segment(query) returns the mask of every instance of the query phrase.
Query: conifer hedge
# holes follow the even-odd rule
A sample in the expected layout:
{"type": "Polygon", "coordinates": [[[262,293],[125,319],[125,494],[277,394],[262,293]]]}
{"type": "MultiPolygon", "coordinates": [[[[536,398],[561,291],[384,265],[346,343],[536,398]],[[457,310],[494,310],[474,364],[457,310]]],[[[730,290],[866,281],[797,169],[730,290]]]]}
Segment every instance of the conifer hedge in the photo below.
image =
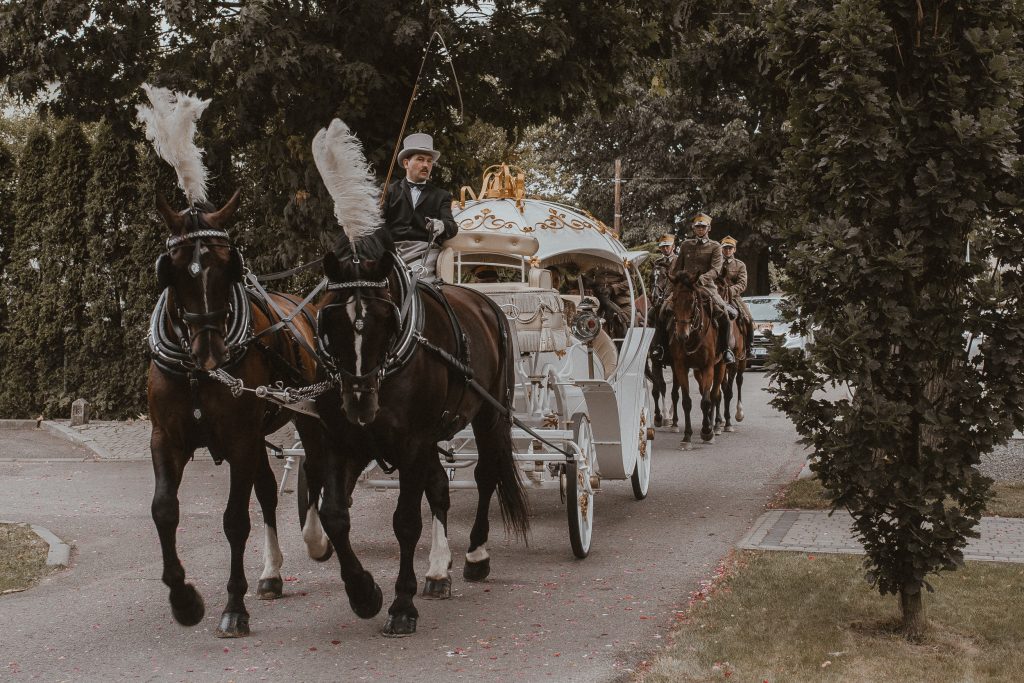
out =
{"type": "Polygon", "coordinates": [[[153,207],[158,186],[172,204],[180,202],[171,172],[143,143],[136,131],[116,130],[104,121],[85,131],[78,123],[62,122],[51,135],[42,124],[31,131],[16,155],[0,145],[0,418],[68,418],[72,400],[85,397],[95,418],[121,419],[146,412],[145,390],[148,355],[146,336],[149,315],[157,295],[153,267],[166,235],[153,207]]]}

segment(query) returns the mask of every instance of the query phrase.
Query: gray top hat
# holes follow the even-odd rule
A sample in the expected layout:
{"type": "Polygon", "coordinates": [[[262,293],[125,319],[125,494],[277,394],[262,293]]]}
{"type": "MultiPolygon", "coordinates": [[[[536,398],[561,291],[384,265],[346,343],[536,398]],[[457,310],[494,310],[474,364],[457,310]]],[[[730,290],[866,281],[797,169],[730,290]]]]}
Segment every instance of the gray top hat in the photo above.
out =
{"type": "Polygon", "coordinates": [[[436,162],[440,156],[440,152],[433,149],[433,141],[431,135],[423,133],[413,133],[406,137],[403,142],[403,148],[400,152],[397,158],[397,163],[401,164],[404,159],[416,153],[427,153],[432,155],[434,161],[436,162]]]}

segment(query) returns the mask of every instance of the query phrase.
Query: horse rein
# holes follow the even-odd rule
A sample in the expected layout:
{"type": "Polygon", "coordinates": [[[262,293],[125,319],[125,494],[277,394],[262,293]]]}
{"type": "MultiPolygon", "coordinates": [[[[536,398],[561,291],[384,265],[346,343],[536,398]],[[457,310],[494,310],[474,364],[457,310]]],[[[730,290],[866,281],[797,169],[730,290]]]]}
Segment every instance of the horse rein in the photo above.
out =
{"type": "MultiPolygon", "coordinates": [[[[702,301],[698,292],[694,288],[691,310],[691,317],[688,322],[691,322],[691,330],[688,336],[684,340],[684,353],[690,355],[697,351],[701,344],[701,340],[707,329],[708,317],[704,315],[703,310],[701,305],[702,301]],[[691,339],[695,342],[691,347],[688,347],[685,342],[691,339]],[[692,322],[696,319],[696,323],[692,322]]],[[[680,325],[680,321],[676,320],[676,325],[680,325]]]]}

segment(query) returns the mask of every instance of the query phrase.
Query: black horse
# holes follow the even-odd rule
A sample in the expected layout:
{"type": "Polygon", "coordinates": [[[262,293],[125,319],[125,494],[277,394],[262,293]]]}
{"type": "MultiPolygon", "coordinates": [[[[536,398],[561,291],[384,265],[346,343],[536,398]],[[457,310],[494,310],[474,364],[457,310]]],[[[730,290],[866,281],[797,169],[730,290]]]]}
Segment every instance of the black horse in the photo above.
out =
{"type": "Polygon", "coordinates": [[[474,472],[479,498],[463,575],[469,581],[482,581],[489,573],[488,537],[490,500],[496,489],[505,526],[522,539],[528,531],[528,502],[512,452],[510,412],[514,380],[508,324],[502,311],[482,294],[459,286],[413,286],[386,230],[379,230],[352,243],[343,237],[337,252],[325,255],[324,267],[330,283],[319,312],[318,331],[322,361],[339,379],[340,390],[318,399],[321,416],[343,413],[346,418],[333,425],[332,437],[344,455],[306,459],[306,473],[314,499],[322,488],[321,519],[341,561],[341,573],[352,608],[362,619],[374,616],[382,606],[381,591],[353,553],[348,540],[350,495],[360,473],[373,458],[399,469],[400,493],[393,519],[394,532],[400,544],[400,568],[383,633],[391,637],[415,633],[418,612],[412,600],[418,587],[412,560],[422,529],[420,503],[425,493],[433,516],[432,548],[423,596],[449,598],[451,554],[447,542],[448,480],[439,458],[437,445],[471,422],[480,458],[474,472]],[[470,376],[496,401],[487,400],[466,382],[470,376]]]}
{"type": "MultiPolygon", "coordinates": [[[[295,336],[278,333],[284,326],[280,317],[296,314],[296,299],[285,295],[254,296],[242,286],[243,272],[242,257],[223,228],[238,206],[238,193],[219,211],[194,209],[175,212],[160,198],[156,206],[170,230],[166,253],[157,260],[157,276],[162,293],[150,325],[150,344],[153,354],[148,377],[148,403],[152,426],[151,451],[155,477],[152,516],[158,531],[163,557],[163,581],[169,588],[173,617],[184,626],[196,625],[204,616],[203,600],[192,584],[185,582],[185,572],[178,555],[176,534],[179,523],[178,491],[185,466],[199,447],[207,446],[216,462],[230,463],[230,490],[222,524],[231,547],[230,577],[227,584],[228,598],[217,632],[220,637],[237,637],[249,634],[249,616],[243,600],[248,587],[243,565],[245,545],[250,532],[249,501],[254,488],[265,521],[265,560],[257,591],[261,600],[282,596],[281,556],[276,531],[277,486],[266,452],[264,435],[283,427],[292,415],[241,389],[236,379],[250,387],[282,381],[285,385],[308,384],[316,379],[314,320],[297,314],[292,324],[293,332],[307,341],[303,347],[295,336]]],[[[330,557],[330,545],[319,526],[309,521],[304,532],[310,554],[321,561],[330,557]]],[[[308,451],[322,444],[317,421],[307,418],[296,422],[308,451]]]]}
{"type": "Polygon", "coordinates": [[[654,406],[654,427],[662,427],[667,420],[668,406],[667,399],[671,399],[671,432],[678,432],[678,408],[680,397],[680,386],[673,375],[671,393],[663,374],[666,367],[673,368],[669,347],[673,330],[674,320],[671,301],[665,297],[651,307],[647,324],[655,330],[645,368],[646,377],[651,381],[654,406]],[[664,413],[661,404],[665,404],[664,413]]]}

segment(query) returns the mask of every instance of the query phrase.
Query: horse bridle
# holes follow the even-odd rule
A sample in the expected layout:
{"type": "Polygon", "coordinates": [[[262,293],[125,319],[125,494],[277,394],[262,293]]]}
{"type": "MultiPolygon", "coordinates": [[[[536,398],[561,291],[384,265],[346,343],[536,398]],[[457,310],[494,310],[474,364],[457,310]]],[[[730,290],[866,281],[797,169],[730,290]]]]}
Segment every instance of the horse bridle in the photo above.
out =
{"type": "MultiPolygon", "coordinates": [[[[685,344],[687,338],[692,337],[697,341],[691,348],[687,348],[684,344],[684,352],[687,354],[691,354],[699,348],[701,338],[705,330],[705,317],[702,308],[700,294],[694,286],[691,290],[693,294],[691,308],[691,316],[689,319],[691,326],[691,330],[688,336],[684,341],[685,344]]],[[[678,326],[682,323],[677,319],[674,323],[678,326]]]]}
{"type": "MultiPolygon", "coordinates": [[[[160,284],[166,287],[174,287],[165,274],[166,269],[170,268],[170,260],[174,250],[190,244],[193,248],[193,256],[188,268],[189,275],[194,279],[202,274],[201,258],[205,247],[225,247],[235,250],[226,231],[205,227],[194,206],[189,211],[189,216],[193,229],[184,234],[170,237],[166,240],[164,253],[157,260],[157,272],[160,284]],[[204,246],[204,240],[222,240],[222,242],[210,242],[204,246]]],[[[198,313],[186,310],[175,297],[175,303],[178,315],[186,324],[189,344],[205,331],[214,332],[225,338],[224,323],[230,311],[230,304],[212,311],[206,310],[198,313]]],[[[180,333],[182,347],[186,345],[184,338],[180,333]]],[[[203,300],[204,309],[208,306],[205,296],[203,300]]]]}
{"type": "MultiPolygon", "coordinates": [[[[330,339],[325,333],[321,318],[325,313],[334,309],[344,307],[345,303],[335,303],[322,307],[317,314],[317,354],[322,364],[332,376],[340,380],[343,386],[354,392],[376,393],[380,382],[396,357],[394,341],[402,331],[402,312],[391,297],[373,296],[365,294],[363,290],[387,288],[390,295],[389,281],[387,277],[378,281],[357,279],[341,282],[330,282],[327,286],[328,291],[352,290],[355,301],[355,318],[353,322],[353,329],[357,344],[365,326],[364,317],[364,300],[375,300],[384,302],[390,306],[395,318],[397,331],[388,342],[388,350],[377,365],[366,372],[357,374],[348,371],[336,362],[330,339]]],[[[360,261],[353,249],[353,261],[358,279],[360,261]]]]}

